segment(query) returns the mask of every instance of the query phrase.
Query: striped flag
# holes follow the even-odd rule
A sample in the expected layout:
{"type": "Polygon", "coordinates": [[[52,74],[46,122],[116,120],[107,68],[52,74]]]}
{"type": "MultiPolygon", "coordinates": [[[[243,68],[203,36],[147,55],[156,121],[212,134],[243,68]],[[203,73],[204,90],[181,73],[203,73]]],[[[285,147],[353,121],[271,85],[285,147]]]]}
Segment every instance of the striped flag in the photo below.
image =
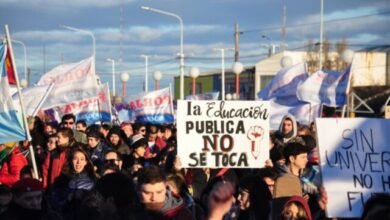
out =
{"type": "Polygon", "coordinates": [[[5,143],[24,140],[27,140],[26,132],[22,123],[22,118],[21,113],[16,111],[9,91],[9,83],[6,69],[7,45],[1,42],[0,47],[0,107],[0,143],[5,143]]]}
{"type": "Polygon", "coordinates": [[[346,94],[349,82],[351,70],[351,66],[348,66],[344,71],[340,72],[333,71],[327,70],[328,71],[321,70],[314,73],[306,80],[298,86],[297,95],[299,100],[312,103],[323,104],[335,107],[345,105],[347,100],[347,94],[346,94]]]}

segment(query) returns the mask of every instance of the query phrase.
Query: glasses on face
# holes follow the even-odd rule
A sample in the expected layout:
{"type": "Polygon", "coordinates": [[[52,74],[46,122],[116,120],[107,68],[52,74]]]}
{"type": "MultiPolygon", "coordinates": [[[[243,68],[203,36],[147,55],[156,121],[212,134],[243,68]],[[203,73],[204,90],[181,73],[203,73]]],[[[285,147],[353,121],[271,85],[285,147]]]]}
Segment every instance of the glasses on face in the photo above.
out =
{"type": "Polygon", "coordinates": [[[146,130],[144,129],[140,129],[140,132],[146,132],[146,130]]]}
{"type": "Polygon", "coordinates": [[[106,159],[108,160],[104,160],[106,164],[116,164],[114,163],[121,161],[118,159],[106,159]]]}
{"type": "Polygon", "coordinates": [[[64,124],[74,125],[73,124],[75,123],[71,121],[65,121],[64,124]]]}

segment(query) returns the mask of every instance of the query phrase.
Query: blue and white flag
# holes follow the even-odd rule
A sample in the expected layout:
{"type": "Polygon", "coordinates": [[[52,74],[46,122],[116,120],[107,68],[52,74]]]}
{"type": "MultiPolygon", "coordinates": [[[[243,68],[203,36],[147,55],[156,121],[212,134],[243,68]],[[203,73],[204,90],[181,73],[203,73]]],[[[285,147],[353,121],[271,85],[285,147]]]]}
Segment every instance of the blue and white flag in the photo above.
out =
{"type": "Polygon", "coordinates": [[[0,144],[3,143],[19,141],[23,140],[27,140],[26,132],[22,123],[22,117],[20,113],[15,110],[11,96],[9,90],[9,85],[7,76],[5,68],[6,46],[3,42],[0,45],[0,107],[0,144]]]}
{"type": "Polygon", "coordinates": [[[174,123],[174,116],[172,104],[172,99],[170,87],[146,93],[142,93],[134,96],[125,98],[125,104],[128,104],[132,114],[132,119],[130,120],[139,123],[165,124],[174,123]]]}
{"type": "Polygon", "coordinates": [[[323,104],[335,107],[345,105],[347,100],[346,92],[348,85],[350,76],[350,72],[351,66],[348,66],[344,71],[340,73],[335,71],[318,71],[314,73],[306,80],[298,86],[297,95],[299,100],[308,102],[312,103],[323,104]]]}
{"type": "Polygon", "coordinates": [[[301,123],[302,124],[308,125],[320,116],[320,110],[321,105],[302,102],[300,104],[293,106],[289,106],[281,105],[271,100],[270,103],[270,129],[275,130],[279,129],[280,124],[283,117],[288,113],[294,116],[297,122],[301,123]]]}
{"type": "Polygon", "coordinates": [[[307,79],[308,75],[306,70],[306,66],[303,62],[290,67],[283,68],[276,74],[268,85],[258,93],[259,99],[264,100],[270,100],[272,99],[279,103],[283,105],[294,106],[300,103],[296,96],[296,90],[299,83],[307,79]]]}

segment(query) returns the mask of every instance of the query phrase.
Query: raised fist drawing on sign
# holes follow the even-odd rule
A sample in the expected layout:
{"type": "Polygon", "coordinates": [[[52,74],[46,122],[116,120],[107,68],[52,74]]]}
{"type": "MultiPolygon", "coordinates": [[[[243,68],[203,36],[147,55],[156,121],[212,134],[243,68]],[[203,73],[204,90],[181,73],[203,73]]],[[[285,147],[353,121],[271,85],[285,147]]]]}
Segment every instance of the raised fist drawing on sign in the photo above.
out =
{"type": "Polygon", "coordinates": [[[251,141],[251,152],[255,159],[257,160],[258,157],[260,153],[260,143],[263,138],[264,133],[264,129],[260,126],[251,126],[247,134],[247,138],[251,141]]]}

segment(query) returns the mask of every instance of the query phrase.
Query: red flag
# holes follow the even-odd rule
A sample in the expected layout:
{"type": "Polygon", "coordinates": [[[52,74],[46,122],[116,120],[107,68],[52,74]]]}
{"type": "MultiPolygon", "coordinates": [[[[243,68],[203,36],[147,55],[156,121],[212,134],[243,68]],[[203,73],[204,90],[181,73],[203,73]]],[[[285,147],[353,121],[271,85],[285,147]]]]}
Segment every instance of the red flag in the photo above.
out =
{"type": "Polygon", "coordinates": [[[10,49],[11,48],[7,47],[7,51],[5,61],[5,68],[8,78],[9,84],[12,85],[16,85],[16,81],[15,74],[13,70],[11,56],[10,49]]]}

